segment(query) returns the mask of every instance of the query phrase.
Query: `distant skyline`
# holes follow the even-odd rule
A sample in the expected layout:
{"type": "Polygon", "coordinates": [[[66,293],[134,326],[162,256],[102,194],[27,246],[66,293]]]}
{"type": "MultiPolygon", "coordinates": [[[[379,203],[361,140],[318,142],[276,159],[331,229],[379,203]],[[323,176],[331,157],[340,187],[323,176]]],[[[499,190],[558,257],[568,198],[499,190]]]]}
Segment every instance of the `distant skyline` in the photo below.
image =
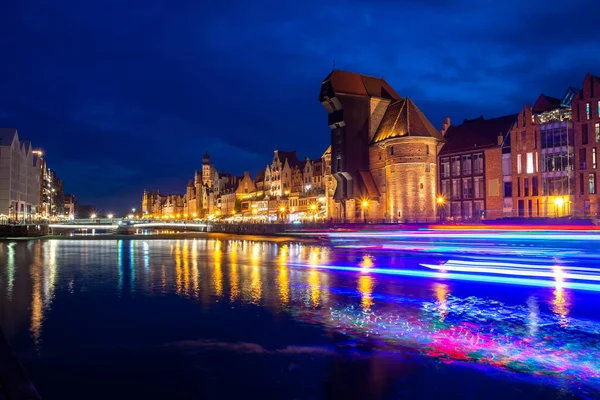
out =
{"type": "Polygon", "coordinates": [[[59,2],[10,0],[2,6],[0,82],[0,127],[17,127],[21,138],[44,150],[49,164],[64,182],[66,192],[75,194],[79,202],[117,213],[139,205],[143,188],[184,193],[186,183],[201,166],[202,156],[208,150],[217,169],[237,174],[263,167],[272,160],[273,149],[297,150],[299,157],[319,157],[331,140],[325,111],[317,100],[322,79],[335,68],[384,77],[402,97],[411,97],[437,129],[448,115],[454,124],[483,115],[490,118],[517,112],[527,103],[533,104],[540,93],[560,98],[569,86],[578,87],[588,71],[600,76],[600,36],[592,1],[546,1],[542,3],[510,1],[419,1],[357,0],[326,2],[309,1],[292,3],[260,1],[201,2],[133,1],[108,0],[96,3],[65,0],[59,2]]]}

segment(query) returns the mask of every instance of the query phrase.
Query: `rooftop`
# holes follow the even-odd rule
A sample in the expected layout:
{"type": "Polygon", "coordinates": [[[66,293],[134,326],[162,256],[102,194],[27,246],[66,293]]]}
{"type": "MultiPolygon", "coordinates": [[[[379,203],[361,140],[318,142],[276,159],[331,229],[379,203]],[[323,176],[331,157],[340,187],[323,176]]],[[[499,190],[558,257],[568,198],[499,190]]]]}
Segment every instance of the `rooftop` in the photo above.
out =
{"type": "Polygon", "coordinates": [[[504,136],[509,132],[517,118],[517,114],[503,116],[486,120],[482,115],[479,119],[467,120],[461,125],[451,125],[446,132],[445,137],[446,143],[440,152],[440,155],[476,148],[482,148],[498,146],[498,135],[504,136]]]}
{"type": "Polygon", "coordinates": [[[390,104],[385,113],[383,118],[373,139],[372,143],[378,143],[391,138],[410,136],[415,137],[431,137],[443,141],[443,137],[440,131],[438,131],[424,115],[410,98],[409,98],[390,104]]]}
{"type": "Polygon", "coordinates": [[[378,97],[398,101],[402,99],[388,83],[384,79],[341,70],[333,70],[322,82],[323,86],[329,86],[330,83],[334,93],[355,95],[369,97],[378,97]]]}

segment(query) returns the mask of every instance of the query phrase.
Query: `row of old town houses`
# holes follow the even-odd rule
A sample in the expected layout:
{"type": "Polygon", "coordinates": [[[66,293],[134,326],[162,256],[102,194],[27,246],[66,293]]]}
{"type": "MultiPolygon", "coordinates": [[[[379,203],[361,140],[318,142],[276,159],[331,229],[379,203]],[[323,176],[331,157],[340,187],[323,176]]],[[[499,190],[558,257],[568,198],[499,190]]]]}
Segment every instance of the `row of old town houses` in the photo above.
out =
{"type": "Polygon", "coordinates": [[[204,156],[201,172],[196,172],[184,195],[164,195],[156,191],[143,193],[142,212],[153,217],[191,219],[201,218],[274,222],[314,221],[383,222],[420,222],[440,220],[473,221],[511,217],[524,218],[543,218],[566,217],[596,218],[600,215],[597,183],[598,149],[600,142],[600,78],[587,74],[580,89],[569,87],[561,98],[541,94],[533,106],[527,104],[517,113],[489,119],[481,117],[453,125],[447,117],[440,131],[436,129],[411,99],[402,97],[383,79],[335,69],[322,83],[319,100],[327,111],[332,143],[320,158],[299,160],[295,152],[275,150],[273,160],[253,178],[247,171],[240,177],[217,172],[208,155],[204,156]]]}
{"type": "Polygon", "coordinates": [[[64,193],[63,181],[58,177],[55,171],[49,168],[41,150],[35,150],[29,141],[21,141],[17,129],[11,128],[0,128],[0,224],[5,224],[11,222],[20,222],[63,219],[74,219],[76,204],[74,195],[64,193]]]}

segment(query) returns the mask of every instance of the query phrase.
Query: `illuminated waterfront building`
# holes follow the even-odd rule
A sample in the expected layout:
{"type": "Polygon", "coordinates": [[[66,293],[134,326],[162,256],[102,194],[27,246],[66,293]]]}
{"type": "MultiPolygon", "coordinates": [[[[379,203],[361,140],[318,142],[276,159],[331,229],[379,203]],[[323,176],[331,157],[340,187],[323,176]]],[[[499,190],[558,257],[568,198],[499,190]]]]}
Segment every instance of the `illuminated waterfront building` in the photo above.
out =
{"type": "Polygon", "coordinates": [[[275,197],[288,196],[292,189],[292,169],[299,164],[299,162],[295,151],[285,152],[287,151],[274,150],[274,157],[271,165],[270,172],[271,183],[270,194],[275,197]]]}
{"type": "Polygon", "coordinates": [[[465,121],[459,125],[451,125],[448,117],[445,122],[442,131],[446,142],[438,156],[439,174],[438,203],[440,219],[456,221],[477,221],[483,219],[496,219],[512,214],[512,177],[510,145],[510,131],[516,120],[516,114],[488,119],[482,117],[465,121]]]}
{"type": "Polygon", "coordinates": [[[512,166],[513,185],[512,189],[513,203],[513,216],[522,217],[557,217],[571,215],[574,189],[573,172],[574,134],[571,114],[571,103],[578,90],[570,87],[561,99],[541,94],[533,107],[527,104],[518,115],[518,119],[511,132],[512,166]]]}
{"type": "Polygon", "coordinates": [[[0,128],[0,224],[9,220],[27,220],[36,217],[40,203],[40,164],[39,156],[35,154],[29,142],[20,142],[17,129],[0,128]]]}
{"type": "Polygon", "coordinates": [[[575,205],[573,212],[577,216],[599,218],[600,214],[600,198],[598,194],[598,153],[600,146],[600,77],[594,76],[588,73],[583,82],[581,91],[575,96],[572,106],[575,149],[574,153],[575,181],[574,201],[575,205]]]}
{"type": "Polygon", "coordinates": [[[412,221],[432,219],[436,217],[436,187],[437,167],[436,156],[444,141],[441,132],[435,129],[411,99],[400,97],[385,80],[349,72],[334,70],[322,83],[319,100],[328,113],[328,124],[331,130],[331,158],[332,174],[337,183],[334,195],[335,206],[333,218],[337,220],[358,221],[365,219],[392,221],[412,221]]]}

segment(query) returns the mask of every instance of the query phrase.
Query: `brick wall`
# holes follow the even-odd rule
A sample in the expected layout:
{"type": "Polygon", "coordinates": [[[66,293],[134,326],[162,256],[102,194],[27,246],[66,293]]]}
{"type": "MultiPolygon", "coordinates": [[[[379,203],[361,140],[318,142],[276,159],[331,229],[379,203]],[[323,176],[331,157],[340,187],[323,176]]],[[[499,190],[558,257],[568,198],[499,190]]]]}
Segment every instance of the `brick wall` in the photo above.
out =
{"type": "Polygon", "coordinates": [[[582,91],[575,98],[572,104],[572,114],[574,125],[574,157],[575,161],[574,166],[575,205],[574,214],[581,217],[587,216],[596,217],[600,216],[600,199],[598,193],[600,186],[598,182],[600,175],[598,160],[600,145],[596,139],[596,124],[600,124],[600,117],[598,113],[598,103],[600,99],[600,80],[588,74],[582,83],[582,91]],[[589,186],[589,174],[596,175],[596,194],[590,194],[589,186]],[[583,132],[585,126],[587,126],[587,144],[585,143],[583,132]],[[593,150],[596,149],[596,168],[594,168],[593,157],[593,150]],[[587,103],[590,107],[590,114],[588,119],[586,108],[587,103]],[[582,157],[585,151],[585,159],[582,157]]]}
{"type": "Polygon", "coordinates": [[[373,203],[370,207],[370,218],[382,218],[396,220],[436,219],[436,187],[437,165],[436,161],[437,147],[437,141],[431,138],[405,137],[391,139],[371,148],[371,171],[378,189],[382,196],[379,204],[373,203]]]}
{"type": "Polygon", "coordinates": [[[485,193],[485,219],[497,219],[503,217],[503,185],[502,162],[502,149],[499,147],[497,148],[488,149],[484,151],[484,165],[485,173],[484,177],[485,193]]]}

